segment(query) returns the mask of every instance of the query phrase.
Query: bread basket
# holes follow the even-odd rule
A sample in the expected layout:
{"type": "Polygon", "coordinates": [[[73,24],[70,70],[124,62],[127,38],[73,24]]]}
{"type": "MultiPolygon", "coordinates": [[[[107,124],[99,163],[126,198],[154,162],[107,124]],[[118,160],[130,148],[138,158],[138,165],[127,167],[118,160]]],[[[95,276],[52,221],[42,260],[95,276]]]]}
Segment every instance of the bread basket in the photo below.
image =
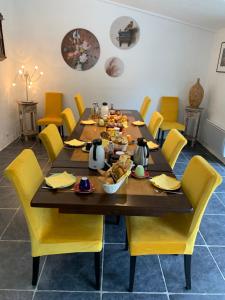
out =
{"type": "Polygon", "coordinates": [[[127,171],[116,183],[112,184],[107,184],[105,183],[102,185],[104,190],[107,194],[112,194],[117,192],[117,191],[128,178],[131,172],[129,171],[127,171]]]}

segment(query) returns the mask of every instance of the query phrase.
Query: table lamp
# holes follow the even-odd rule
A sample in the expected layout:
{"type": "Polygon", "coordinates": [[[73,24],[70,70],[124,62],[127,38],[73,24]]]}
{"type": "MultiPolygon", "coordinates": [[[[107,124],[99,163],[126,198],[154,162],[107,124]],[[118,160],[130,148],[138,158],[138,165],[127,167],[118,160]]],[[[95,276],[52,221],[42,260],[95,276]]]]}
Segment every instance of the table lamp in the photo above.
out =
{"type": "Polygon", "coordinates": [[[29,97],[28,92],[31,87],[32,87],[33,83],[37,82],[43,75],[44,74],[41,70],[41,72],[38,71],[38,66],[35,66],[33,71],[32,72],[28,72],[28,70],[22,65],[20,69],[18,71],[12,84],[13,87],[17,86],[16,85],[16,81],[19,80],[23,81],[25,83],[26,101],[28,103],[34,101],[29,101],[29,97]]]}

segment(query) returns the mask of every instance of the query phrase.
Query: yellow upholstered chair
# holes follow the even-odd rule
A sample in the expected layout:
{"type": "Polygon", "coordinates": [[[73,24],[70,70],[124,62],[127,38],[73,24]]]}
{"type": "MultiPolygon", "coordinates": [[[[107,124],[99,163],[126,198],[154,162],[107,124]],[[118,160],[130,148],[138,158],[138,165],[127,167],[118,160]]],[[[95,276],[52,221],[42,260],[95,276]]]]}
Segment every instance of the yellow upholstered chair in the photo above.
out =
{"type": "Polygon", "coordinates": [[[62,104],[63,94],[59,92],[49,92],[45,93],[45,112],[44,117],[40,119],[36,122],[39,127],[39,132],[41,131],[41,127],[50,124],[55,124],[61,131],[62,136],[63,134],[63,125],[62,127],[63,121],[61,116],[62,108],[62,104]]]}
{"type": "Polygon", "coordinates": [[[34,208],[30,206],[30,202],[44,179],[43,173],[33,152],[31,149],[25,149],[18,156],[5,170],[5,175],[11,182],[15,188],[23,209],[29,231],[31,242],[31,251],[33,259],[33,269],[32,284],[36,285],[38,277],[39,261],[40,256],[47,255],[70,253],[87,252],[95,252],[96,280],[97,288],[99,288],[100,282],[100,265],[102,245],[103,225],[103,217],[95,215],[70,215],[58,213],[58,209],[44,208],[34,208]]]}
{"type": "Polygon", "coordinates": [[[156,136],[158,132],[160,126],[163,121],[163,117],[160,113],[156,111],[157,112],[153,112],[153,113],[150,120],[148,127],[148,128],[150,132],[154,139],[155,137],[156,139],[156,136]]]}
{"type": "Polygon", "coordinates": [[[85,110],[85,107],[83,98],[80,94],[76,94],[74,97],[75,102],[79,113],[80,118],[81,117],[85,110]]]}
{"type": "Polygon", "coordinates": [[[142,103],[140,110],[140,114],[144,121],[144,119],[145,119],[151,103],[151,101],[150,97],[146,96],[145,97],[142,103]]]}
{"type": "Polygon", "coordinates": [[[173,169],[176,162],[178,158],[180,153],[184,147],[187,143],[187,141],[185,137],[177,130],[176,129],[172,129],[168,134],[162,148],[162,152],[169,164],[172,169],[173,169]]]}
{"type": "Polygon", "coordinates": [[[174,254],[184,254],[184,259],[186,282],[186,288],[191,290],[191,256],[193,252],[196,238],[204,211],[213,192],[222,181],[221,177],[205,159],[199,156],[194,156],[190,161],[185,171],[181,182],[184,193],[192,205],[193,209],[193,213],[181,214],[170,214],[160,217],[126,217],[127,236],[130,254],[130,283],[129,288],[132,292],[133,288],[135,270],[136,256],[147,255],[174,254]]]}
{"type": "Polygon", "coordinates": [[[66,127],[68,133],[70,136],[73,131],[76,125],[76,121],[74,117],[74,115],[71,109],[70,108],[66,108],[66,110],[65,108],[61,114],[62,117],[66,127]]]}
{"type": "Polygon", "coordinates": [[[41,140],[48,154],[49,158],[51,161],[52,162],[55,160],[59,153],[63,148],[63,142],[61,137],[57,129],[56,125],[52,124],[50,124],[44,129],[43,129],[39,135],[39,137],[41,140]]]}
{"type": "Polygon", "coordinates": [[[162,131],[161,139],[161,143],[163,142],[164,134],[164,132],[169,130],[172,129],[176,129],[183,132],[185,129],[185,125],[178,122],[179,102],[179,101],[178,97],[163,97],[161,98],[160,107],[160,112],[164,119],[160,127],[160,131],[162,131]]]}

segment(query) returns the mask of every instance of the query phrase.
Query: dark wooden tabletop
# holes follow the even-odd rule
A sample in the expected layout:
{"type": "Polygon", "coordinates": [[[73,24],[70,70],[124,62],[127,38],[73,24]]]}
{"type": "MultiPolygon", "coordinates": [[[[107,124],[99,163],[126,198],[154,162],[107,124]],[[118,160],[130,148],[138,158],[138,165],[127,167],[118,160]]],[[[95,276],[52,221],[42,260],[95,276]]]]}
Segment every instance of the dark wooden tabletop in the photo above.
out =
{"type": "MultiPolygon", "coordinates": [[[[135,194],[125,193],[107,194],[103,192],[96,191],[91,194],[77,194],[70,188],[59,190],[53,190],[43,189],[41,185],[31,202],[31,207],[39,207],[58,208],[60,212],[65,213],[95,214],[112,215],[154,216],[170,213],[190,213],[193,209],[190,203],[184,194],[157,193],[154,189],[152,194],[135,194]]],[[[88,161],[72,161],[71,158],[74,150],[64,148],[59,155],[53,164],[52,168],[49,173],[58,173],[64,171],[72,173],[76,176],[97,176],[97,171],[88,169],[88,161]]],[[[150,176],[155,176],[163,173],[174,176],[170,167],[161,152],[161,150],[151,151],[151,155],[153,163],[148,166],[150,176]]],[[[79,121],[76,127],[70,138],[75,138],[79,139],[82,133],[84,127],[79,121]]],[[[140,129],[142,136],[149,140],[154,140],[150,134],[146,126],[142,126],[140,129]]],[[[124,113],[134,116],[136,120],[141,120],[139,112],[129,110],[124,113]]],[[[91,110],[86,109],[81,119],[88,119],[91,110]]],[[[43,186],[46,184],[43,181],[43,186]]]]}

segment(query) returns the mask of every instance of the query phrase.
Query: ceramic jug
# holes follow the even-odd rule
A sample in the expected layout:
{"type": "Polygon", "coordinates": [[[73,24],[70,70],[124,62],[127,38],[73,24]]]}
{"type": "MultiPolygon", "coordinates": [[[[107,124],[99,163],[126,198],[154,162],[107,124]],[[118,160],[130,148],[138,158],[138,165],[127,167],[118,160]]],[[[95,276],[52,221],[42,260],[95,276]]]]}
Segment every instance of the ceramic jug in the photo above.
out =
{"type": "Polygon", "coordinates": [[[104,149],[102,145],[102,140],[100,139],[96,139],[92,141],[92,145],[89,154],[89,168],[92,169],[100,169],[104,168],[105,160],[105,153],[104,149]]]}
{"type": "Polygon", "coordinates": [[[143,138],[138,138],[137,141],[137,146],[135,150],[133,158],[135,165],[140,165],[144,166],[148,165],[149,151],[149,149],[147,145],[147,141],[143,138]]]}

